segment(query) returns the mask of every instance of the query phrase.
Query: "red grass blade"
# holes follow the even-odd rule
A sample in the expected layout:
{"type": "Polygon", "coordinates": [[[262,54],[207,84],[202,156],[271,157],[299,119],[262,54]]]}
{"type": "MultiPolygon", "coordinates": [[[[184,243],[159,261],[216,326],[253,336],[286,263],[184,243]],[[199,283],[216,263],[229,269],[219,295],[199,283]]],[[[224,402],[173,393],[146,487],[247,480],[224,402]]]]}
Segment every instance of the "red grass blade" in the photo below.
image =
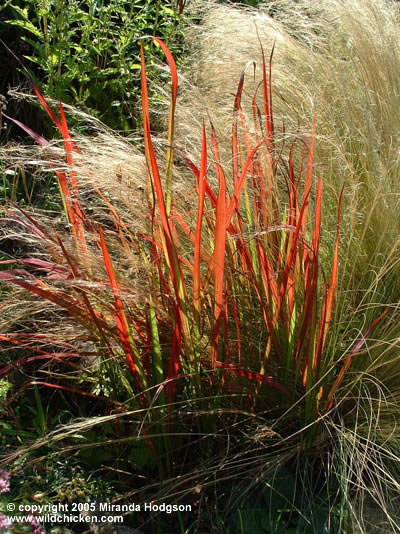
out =
{"type": "Polygon", "coordinates": [[[17,125],[22,129],[37,142],[40,146],[45,147],[49,147],[50,143],[44,138],[36,132],[21,122],[17,120],[10,117],[3,113],[3,116],[17,125]]]}
{"type": "Polygon", "coordinates": [[[388,308],[376,319],[375,319],[368,329],[362,334],[361,338],[355,345],[346,359],[337,376],[328,394],[325,404],[324,413],[326,413],[332,407],[333,403],[333,399],[349,368],[354,358],[361,349],[370,335],[374,329],[388,312],[390,308],[388,308]]]}
{"type": "Polygon", "coordinates": [[[145,153],[148,166],[149,172],[152,177],[157,199],[157,204],[159,209],[165,242],[167,255],[170,266],[176,295],[181,308],[184,307],[184,288],[181,271],[173,241],[169,223],[160,175],[155,155],[150,132],[149,106],[145,67],[145,63],[143,47],[141,47],[141,74],[142,106],[145,144],[145,153]]]}
{"type": "Polygon", "coordinates": [[[142,381],[135,359],[134,351],[138,357],[138,353],[133,341],[129,333],[129,329],[122,301],[120,295],[120,290],[112,265],[111,261],[101,228],[98,226],[98,230],[100,238],[100,244],[108,277],[110,282],[115,304],[115,317],[119,335],[126,357],[128,363],[135,380],[137,386],[140,392],[145,389],[145,385],[142,381]]]}
{"type": "MultiPolygon", "coordinates": [[[[220,327],[223,305],[224,270],[225,266],[226,234],[226,180],[222,169],[217,158],[216,162],[218,177],[219,187],[216,210],[215,235],[214,241],[213,262],[214,296],[213,302],[214,306],[214,322],[212,338],[211,359],[211,369],[215,368],[218,352],[218,347],[220,331],[220,327]]],[[[214,155],[218,158],[218,147],[214,129],[212,129],[212,143],[214,155]]]]}
{"type": "Polygon", "coordinates": [[[178,87],[178,78],[176,66],[173,56],[163,41],[158,38],[153,36],[152,39],[158,43],[162,49],[167,59],[169,65],[171,76],[171,99],[169,115],[168,130],[168,147],[166,157],[166,210],[168,215],[170,214],[172,197],[172,177],[173,155],[174,124],[175,120],[175,112],[178,87]]]}
{"type": "Polygon", "coordinates": [[[166,399],[168,403],[172,404],[174,400],[176,385],[176,377],[178,376],[180,359],[180,354],[182,343],[181,331],[181,327],[179,323],[179,314],[176,308],[175,317],[175,325],[170,356],[169,361],[168,377],[168,381],[166,385],[166,399]]]}
{"type": "Polygon", "coordinates": [[[163,51],[167,59],[169,66],[171,74],[172,90],[172,94],[173,104],[175,108],[177,96],[178,88],[178,78],[176,65],[173,56],[169,50],[166,44],[160,39],[154,36],[150,37],[159,44],[163,51]]]}
{"type": "Polygon", "coordinates": [[[237,91],[235,96],[233,116],[232,131],[232,151],[233,173],[234,184],[236,187],[238,180],[239,176],[238,171],[238,142],[237,127],[238,117],[242,95],[246,71],[249,65],[253,64],[255,70],[255,62],[249,62],[245,67],[242,72],[240,77],[237,91]]]}
{"type": "Polygon", "coordinates": [[[303,203],[292,240],[287,259],[286,264],[282,278],[282,281],[280,285],[279,296],[279,305],[277,308],[276,315],[280,315],[279,314],[283,308],[283,304],[285,297],[290,276],[290,272],[295,262],[297,256],[297,252],[298,242],[300,234],[302,227],[303,218],[305,213],[308,208],[309,197],[311,189],[309,189],[303,201],[303,203]]]}
{"type": "MultiPolygon", "coordinates": [[[[214,192],[211,188],[207,180],[208,179],[205,179],[206,183],[206,193],[209,198],[211,202],[213,207],[215,208],[217,203],[217,198],[214,192]]],[[[199,169],[196,166],[187,156],[183,155],[183,157],[186,163],[192,171],[196,178],[196,179],[198,183],[200,173],[199,169]]]]}
{"type": "Polygon", "coordinates": [[[312,131],[311,137],[308,149],[308,156],[306,173],[306,177],[304,186],[303,201],[303,205],[306,206],[303,217],[303,234],[306,235],[307,222],[308,218],[308,204],[309,194],[311,190],[312,184],[313,155],[314,153],[314,143],[316,123],[316,115],[314,111],[312,131]]]}
{"type": "MultiPolygon", "coordinates": [[[[314,231],[311,250],[308,254],[307,268],[304,277],[304,304],[302,322],[298,336],[298,342],[296,350],[297,356],[301,353],[303,345],[307,337],[307,330],[312,338],[314,335],[317,309],[316,296],[319,269],[318,262],[318,257],[320,241],[321,219],[322,189],[321,177],[319,175],[318,180],[315,204],[314,225],[314,231]]],[[[315,370],[319,356],[317,350],[313,355],[309,355],[313,361],[303,362],[304,370],[304,383],[307,373],[307,369],[310,364],[315,370]]],[[[310,344],[311,349],[317,349],[319,343],[313,340],[310,344]]]]}
{"type": "Polygon", "coordinates": [[[27,224],[24,220],[18,217],[13,214],[13,218],[12,220],[16,221],[21,224],[27,229],[42,239],[50,241],[54,241],[54,239],[47,231],[37,220],[30,216],[31,215],[20,207],[18,205],[16,208],[21,212],[32,225],[27,224]]]}
{"type": "Polygon", "coordinates": [[[21,348],[29,349],[31,351],[38,353],[38,355],[19,359],[1,368],[0,369],[0,376],[8,374],[12,370],[20,367],[27,363],[32,361],[43,360],[55,360],[60,361],[64,358],[77,358],[82,357],[80,353],[73,352],[51,353],[41,350],[31,345],[18,340],[19,339],[14,339],[9,335],[0,335],[0,340],[13,344],[21,348]]]}
{"type": "Polygon", "coordinates": [[[272,61],[274,50],[275,44],[273,45],[272,50],[270,55],[269,66],[269,76],[267,80],[266,68],[266,64],[264,52],[261,42],[260,41],[260,45],[262,57],[262,67],[263,77],[262,84],[263,82],[264,104],[265,128],[267,146],[270,153],[273,148],[274,129],[273,118],[272,95],[272,61]]]}
{"type": "MultiPolygon", "coordinates": [[[[64,172],[57,169],[55,171],[59,184],[65,211],[68,220],[77,231],[78,225],[77,218],[76,218],[70,193],[67,178],[64,172]]],[[[20,127],[40,145],[47,149],[53,159],[57,161],[60,158],[49,149],[50,143],[45,139],[30,128],[19,121],[3,115],[20,127]]],[[[47,105],[42,96],[41,98],[45,105],[50,112],[49,114],[56,123],[62,133],[63,126],[47,105]]],[[[46,155],[46,157],[53,168],[56,166],[52,163],[46,155]]],[[[78,221],[82,219],[82,214],[79,215],[78,221]]],[[[82,242],[82,237],[80,239],[82,242]]]]}
{"type": "Polygon", "coordinates": [[[68,279],[70,276],[69,270],[65,266],[35,258],[23,258],[25,259],[13,260],[4,260],[0,261],[0,264],[10,264],[21,263],[35,268],[41,270],[43,270],[47,273],[46,276],[47,279],[59,280],[63,280],[68,279]]]}
{"type": "Polygon", "coordinates": [[[77,239],[84,253],[86,250],[86,241],[83,220],[83,213],[80,204],[80,197],[76,172],[73,170],[74,160],[72,155],[72,151],[79,152],[79,149],[75,143],[71,139],[65,116],[63,107],[61,101],[59,102],[60,110],[61,123],[59,128],[64,140],[64,144],[67,163],[70,169],[69,174],[73,195],[73,202],[72,206],[76,216],[73,221],[77,239]]]}
{"type": "Polygon", "coordinates": [[[198,209],[194,248],[193,273],[193,309],[194,313],[196,353],[195,360],[199,359],[200,326],[201,304],[201,277],[200,272],[201,250],[201,244],[203,217],[204,211],[205,192],[207,164],[207,145],[205,127],[203,122],[203,132],[201,158],[201,163],[198,184],[198,209]]]}
{"type": "MultiPolygon", "coordinates": [[[[19,286],[38,296],[55,304],[65,309],[70,315],[78,320],[85,320],[86,316],[80,305],[75,302],[68,296],[62,292],[50,289],[44,289],[16,276],[19,273],[15,270],[11,271],[0,272],[0,280],[4,280],[19,286]]],[[[40,280],[34,280],[39,284],[44,285],[40,280]]]]}
{"type": "Polygon", "coordinates": [[[28,383],[27,386],[32,385],[40,385],[51,388],[66,391],[93,398],[100,400],[110,401],[107,397],[99,395],[79,390],[80,389],[73,388],[66,386],[58,384],[51,383],[43,381],[39,381],[35,380],[28,383]]]}
{"type": "Polygon", "coordinates": [[[244,377],[251,381],[265,384],[274,388],[280,391],[286,395],[289,399],[291,398],[290,394],[285,387],[280,384],[277,380],[270,376],[268,376],[236,366],[216,361],[216,366],[221,367],[226,371],[231,372],[239,376],[244,377]]]}
{"type": "Polygon", "coordinates": [[[233,214],[235,210],[239,204],[239,200],[240,194],[244,185],[245,181],[253,160],[254,156],[261,145],[265,143],[264,140],[259,143],[256,146],[251,152],[247,160],[246,164],[236,185],[231,199],[228,207],[226,211],[226,224],[227,228],[230,225],[233,214]]]}
{"type": "Polygon", "coordinates": [[[70,221],[74,227],[77,239],[83,249],[86,250],[86,243],[83,225],[83,214],[80,207],[78,186],[75,171],[72,170],[73,163],[72,152],[80,152],[79,148],[72,140],[70,136],[61,100],[59,103],[61,121],[51,109],[35,84],[32,81],[33,88],[41,104],[57,127],[61,134],[64,140],[64,144],[67,162],[70,168],[70,179],[74,195],[73,202],[70,194],[66,177],[64,172],[56,171],[64,201],[67,205],[66,208],[70,221]]]}
{"type": "Polygon", "coordinates": [[[58,118],[47,103],[45,99],[37,87],[33,82],[31,79],[31,82],[33,89],[39,100],[42,106],[45,110],[51,119],[60,131],[61,131],[61,124],[59,119],[58,118]]]}

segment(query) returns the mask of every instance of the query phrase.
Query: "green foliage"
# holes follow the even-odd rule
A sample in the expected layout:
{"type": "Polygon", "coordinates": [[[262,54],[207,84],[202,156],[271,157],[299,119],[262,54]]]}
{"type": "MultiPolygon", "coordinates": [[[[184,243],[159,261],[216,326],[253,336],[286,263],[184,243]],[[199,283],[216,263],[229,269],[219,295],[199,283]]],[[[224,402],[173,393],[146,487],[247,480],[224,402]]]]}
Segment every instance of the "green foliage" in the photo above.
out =
{"type": "Polygon", "coordinates": [[[303,474],[294,473],[286,467],[279,469],[261,485],[257,494],[253,492],[240,502],[240,506],[231,515],[229,520],[234,534],[277,534],[281,533],[300,534],[325,534],[329,532],[340,532],[340,517],[342,512],[336,504],[337,496],[334,495],[334,483],[329,490],[332,494],[326,494],[328,488],[319,487],[318,474],[314,474],[314,488],[308,495],[301,483],[300,478],[304,476],[308,467],[305,461],[301,468],[303,474]]]}
{"type": "MultiPolygon", "coordinates": [[[[17,506],[22,505],[47,505],[49,510],[54,504],[54,513],[63,513],[56,507],[59,503],[63,504],[83,502],[93,502],[99,500],[108,502],[114,493],[112,485],[104,476],[100,477],[79,465],[77,460],[73,458],[63,462],[59,461],[57,454],[49,451],[47,457],[43,458],[32,467],[26,462],[22,462],[20,466],[22,475],[11,476],[10,492],[5,496],[0,496],[0,511],[6,512],[6,503],[13,503],[17,506]]],[[[22,529],[21,532],[29,532],[31,531],[22,529]]]]}
{"type": "Polygon", "coordinates": [[[34,175],[27,173],[24,167],[11,168],[7,168],[0,163],[0,201],[5,204],[8,202],[14,202],[18,201],[21,205],[25,204],[30,205],[35,191],[35,185],[34,175]]]}
{"type": "MultiPolygon", "coordinates": [[[[115,130],[133,130],[140,121],[140,80],[139,39],[147,35],[157,35],[163,38],[178,56],[183,49],[183,34],[181,18],[174,9],[174,2],[130,0],[91,1],[73,0],[8,0],[0,9],[0,38],[12,50],[1,55],[5,59],[4,64],[0,62],[3,74],[0,84],[0,102],[3,106],[2,91],[5,95],[9,87],[29,85],[25,72],[26,68],[44,93],[93,115],[115,130]],[[18,63],[16,56],[23,60],[23,67],[18,63]]],[[[42,209],[58,209],[54,201],[54,182],[50,180],[38,182],[30,169],[2,169],[0,161],[0,198],[5,201],[40,204],[42,209]]],[[[39,109],[28,109],[26,103],[17,103],[11,98],[7,103],[7,112],[47,135],[52,136],[51,124],[44,123],[39,109]]],[[[166,77],[155,67],[163,57],[158,48],[148,39],[143,42],[154,74],[156,69],[161,80],[166,77]]],[[[2,124],[0,111],[0,136],[5,139],[17,136],[14,125],[7,122],[7,128],[1,131],[2,124]]],[[[150,91],[153,99],[160,97],[154,85],[150,91]]]]}
{"type": "MultiPolygon", "coordinates": [[[[94,1],[70,0],[30,0],[22,3],[17,0],[11,0],[4,7],[11,16],[5,22],[6,26],[16,28],[27,47],[24,53],[25,65],[30,69],[42,90],[48,95],[78,107],[96,116],[113,128],[129,130],[135,126],[139,115],[137,104],[139,95],[139,39],[146,35],[158,35],[168,42],[175,53],[182,47],[182,32],[180,28],[180,19],[173,8],[174,4],[161,1],[125,0],[94,1]]],[[[148,40],[143,44],[154,63],[161,57],[158,48],[148,40]]]]}
{"type": "Polygon", "coordinates": [[[0,382],[0,412],[4,411],[3,410],[3,403],[4,403],[7,396],[8,391],[12,388],[12,386],[11,382],[5,379],[1,379],[0,382]]]}

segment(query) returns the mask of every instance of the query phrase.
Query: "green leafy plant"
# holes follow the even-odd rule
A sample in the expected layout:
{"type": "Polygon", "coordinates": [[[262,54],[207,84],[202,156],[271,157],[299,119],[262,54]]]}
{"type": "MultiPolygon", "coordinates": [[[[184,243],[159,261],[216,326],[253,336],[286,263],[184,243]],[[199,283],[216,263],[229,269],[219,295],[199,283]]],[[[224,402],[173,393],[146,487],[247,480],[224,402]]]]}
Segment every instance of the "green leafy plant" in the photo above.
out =
{"type": "MultiPolygon", "coordinates": [[[[139,116],[137,106],[140,64],[135,61],[139,50],[138,38],[145,33],[158,34],[169,43],[176,52],[179,48],[182,35],[179,28],[181,22],[172,5],[166,2],[136,1],[91,2],[56,0],[45,1],[33,0],[24,3],[14,0],[4,7],[11,16],[5,24],[18,29],[29,50],[23,57],[29,61],[40,89],[48,95],[79,107],[97,116],[112,128],[131,130],[139,116]],[[134,75],[136,69],[139,75],[134,75]]],[[[150,46],[148,52],[154,60],[160,56],[154,46],[150,46]]]]}

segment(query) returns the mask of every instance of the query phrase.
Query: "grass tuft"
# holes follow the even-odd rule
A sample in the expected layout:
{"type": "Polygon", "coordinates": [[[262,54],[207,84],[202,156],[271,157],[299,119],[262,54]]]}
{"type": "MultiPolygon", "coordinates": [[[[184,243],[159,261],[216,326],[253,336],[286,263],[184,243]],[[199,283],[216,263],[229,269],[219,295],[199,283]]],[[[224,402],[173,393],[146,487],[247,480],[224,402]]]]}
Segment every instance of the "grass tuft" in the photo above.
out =
{"type": "MultiPolygon", "coordinates": [[[[215,514],[219,509],[232,532],[250,530],[249,504],[255,495],[269,512],[269,525],[309,529],[348,529],[352,521],[365,533],[363,503],[370,498],[382,509],[385,521],[395,533],[397,500],[399,379],[398,209],[399,196],[394,185],[398,159],[392,145],[398,112],[394,92],[397,60],[387,42],[399,48],[394,6],[362,0],[356,2],[323,0],[316,7],[284,0],[273,18],[260,11],[213,5],[197,33],[202,35],[192,69],[207,105],[199,105],[184,82],[180,105],[176,65],[164,42],[154,38],[167,57],[172,85],[166,142],[155,137],[151,129],[145,58],[141,49],[141,80],[144,154],[104,128],[92,140],[69,133],[62,103],[59,119],[37,89],[36,94],[64,140],[50,143],[24,125],[20,126],[39,143],[40,148],[4,147],[0,154],[14,165],[19,159],[56,173],[66,216],[43,224],[39,213],[11,207],[4,223],[7,228],[20,228],[32,252],[3,260],[0,280],[17,288],[18,301],[5,299],[1,341],[30,352],[28,356],[7,356],[0,377],[28,367],[32,375],[15,392],[57,390],[74,398],[89,397],[102,413],[60,426],[8,455],[9,462],[62,440],[64,450],[115,447],[149,478],[148,484],[130,488],[129,497],[185,500],[195,487],[200,492],[218,488],[226,498],[226,507],[214,496],[215,514]],[[41,302],[43,318],[37,333],[23,325],[21,311],[17,325],[9,316],[28,302],[41,302]],[[112,436],[75,443],[107,423],[113,427],[112,436]],[[272,501],[283,492],[282,517],[271,516],[272,501]],[[301,502],[281,489],[279,484],[304,490],[301,502]],[[317,501],[327,515],[326,525],[313,507],[317,501]],[[248,71],[256,57],[259,61],[253,80],[248,71]],[[247,35],[249,47],[244,46],[234,35],[247,35]],[[161,488],[150,479],[159,476],[161,488]]],[[[48,427],[41,408],[42,429],[48,427]]]]}

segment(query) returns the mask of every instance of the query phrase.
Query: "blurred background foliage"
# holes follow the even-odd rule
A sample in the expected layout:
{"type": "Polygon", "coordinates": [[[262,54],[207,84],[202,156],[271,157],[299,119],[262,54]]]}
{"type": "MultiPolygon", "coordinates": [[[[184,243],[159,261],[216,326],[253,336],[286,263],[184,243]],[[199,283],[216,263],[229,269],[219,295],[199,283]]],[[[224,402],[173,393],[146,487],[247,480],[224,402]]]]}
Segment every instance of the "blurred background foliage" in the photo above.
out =
{"type": "MultiPolygon", "coordinates": [[[[179,56],[183,48],[183,33],[181,21],[174,1],[126,0],[8,0],[0,10],[0,37],[3,41],[1,58],[2,78],[0,85],[0,93],[6,96],[9,88],[29,88],[30,84],[24,71],[25,67],[39,87],[42,93],[61,100],[95,116],[114,129],[128,131],[136,127],[140,106],[139,87],[140,64],[139,60],[140,38],[146,35],[156,35],[165,41],[174,55],[179,56]]],[[[144,45],[150,68],[162,58],[159,48],[149,40],[145,40],[144,45]]],[[[42,130],[39,116],[25,118],[33,110],[30,103],[18,111],[22,121],[30,124],[33,129],[42,130]]],[[[10,113],[15,116],[14,108],[10,113]]]]}
{"type": "MultiPolygon", "coordinates": [[[[180,2],[159,0],[9,0],[0,9],[0,65],[2,76],[0,81],[0,142],[17,141],[31,142],[17,126],[1,119],[3,112],[19,120],[44,136],[51,138],[54,134],[53,127],[41,109],[30,100],[17,98],[18,92],[32,93],[31,77],[44,95],[70,105],[99,119],[111,128],[128,133],[140,126],[140,38],[147,35],[156,35],[166,42],[173,54],[179,58],[184,50],[183,22],[181,16],[184,3],[180,2]]],[[[28,204],[36,203],[43,198],[43,207],[48,207],[48,193],[54,189],[54,184],[47,180],[38,185],[29,170],[8,169],[0,161],[0,198],[4,201],[19,201],[28,204]]],[[[150,39],[144,39],[143,43],[150,72],[161,81],[169,76],[156,67],[164,58],[158,46],[150,39]]],[[[160,98],[156,85],[150,86],[150,98],[154,101],[160,98]]],[[[69,117],[69,123],[71,127],[88,128],[74,122],[74,117],[69,117]]]]}

